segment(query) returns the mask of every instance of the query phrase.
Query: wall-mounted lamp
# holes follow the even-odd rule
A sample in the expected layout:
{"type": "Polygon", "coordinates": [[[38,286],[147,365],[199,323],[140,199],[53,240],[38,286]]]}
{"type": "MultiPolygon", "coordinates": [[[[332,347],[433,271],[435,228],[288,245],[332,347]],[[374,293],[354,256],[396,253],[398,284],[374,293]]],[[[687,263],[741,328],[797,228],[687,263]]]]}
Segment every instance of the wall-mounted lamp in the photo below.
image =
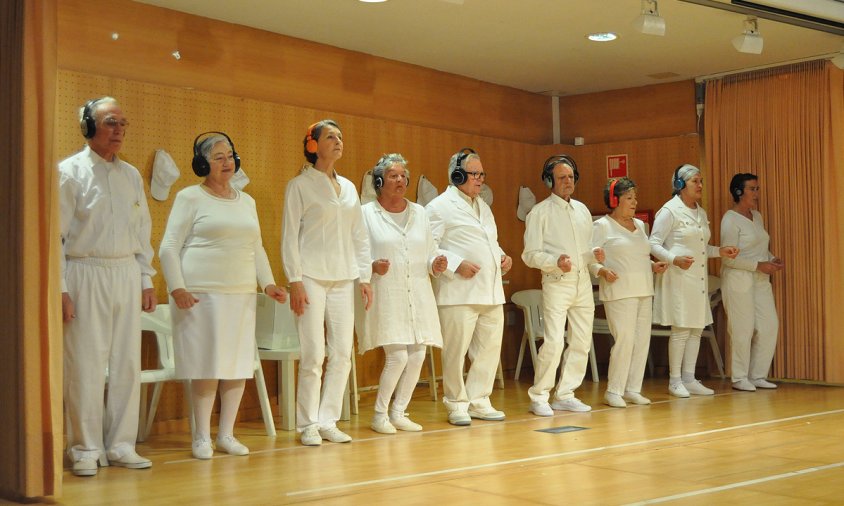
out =
{"type": "Polygon", "coordinates": [[[743,34],[732,39],[732,43],[736,50],[743,53],[756,54],[761,54],[763,47],[764,41],[758,30],[757,18],[749,17],[744,22],[744,29],[743,34]]]}
{"type": "Polygon", "coordinates": [[[633,22],[633,26],[638,32],[651,35],[664,36],[666,27],[664,18],[659,15],[657,0],[641,0],[641,13],[633,22]]]}

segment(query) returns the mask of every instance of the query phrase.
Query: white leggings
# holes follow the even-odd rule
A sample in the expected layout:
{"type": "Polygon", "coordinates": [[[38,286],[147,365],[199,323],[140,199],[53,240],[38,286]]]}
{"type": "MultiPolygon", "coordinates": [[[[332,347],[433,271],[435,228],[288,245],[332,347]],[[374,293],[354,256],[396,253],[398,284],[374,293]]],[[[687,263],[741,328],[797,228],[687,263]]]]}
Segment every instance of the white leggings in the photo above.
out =
{"type": "Polygon", "coordinates": [[[420,375],[420,372],[426,356],[426,346],[422,344],[404,345],[383,345],[386,356],[385,364],[380,377],[378,392],[375,404],[375,413],[381,415],[386,414],[391,396],[395,393],[395,397],[391,411],[397,414],[403,414],[407,408],[420,375]]]}
{"type": "Polygon", "coordinates": [[[245,387],[246,379],[223,380],[211,379],[191,380],[191,393],[194,412],[195,426],[196,433],[194,435],[194,439],[210,439],[210,420],[218,386],[220,391],[221,405],[219,420],[218,439],[225,435],[232,435],[235,422],[245,387]]]}
{"type": "Polygon", "coordinates": [[[690,375],[694,377],[700,342],[700,338],[702,333],[703,328],[689,328],[672,326],[668,349],[669,355],[669,377],[674,379],[690,375]]]}

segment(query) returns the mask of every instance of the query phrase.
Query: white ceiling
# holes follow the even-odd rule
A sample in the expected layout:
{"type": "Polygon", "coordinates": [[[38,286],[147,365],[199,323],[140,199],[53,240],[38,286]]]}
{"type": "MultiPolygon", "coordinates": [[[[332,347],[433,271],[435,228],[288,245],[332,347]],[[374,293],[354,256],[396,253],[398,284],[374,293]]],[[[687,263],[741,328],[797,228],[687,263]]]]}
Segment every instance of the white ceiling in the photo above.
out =
{"type": "Polygon", "coordinates": [[[741,32],[745,15],[677,0],[659,0],[659,10],[667,25],[665,37],[636,33],[631,24],[641,11],[641,0],[445,0],[390,0],[384,3],[363,3],[355,0],[135,0],[141,2],[453,73],[533,92],[567,95],[642,86],[828,55],[844,50],[844,37],[759,18],[759,30],[764,39],[764,51],[759,55],[737,53],[730,40],[741,32]],[[607,44],[587,41],[587,33],[614,31],[620,38],[607,44]]]}

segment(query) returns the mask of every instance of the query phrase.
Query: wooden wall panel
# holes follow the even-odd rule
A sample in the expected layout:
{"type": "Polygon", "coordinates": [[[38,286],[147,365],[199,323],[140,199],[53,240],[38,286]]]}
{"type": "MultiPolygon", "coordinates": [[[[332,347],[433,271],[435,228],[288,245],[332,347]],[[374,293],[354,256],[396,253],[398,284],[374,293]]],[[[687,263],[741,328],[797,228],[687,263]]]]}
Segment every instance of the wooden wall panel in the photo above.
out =
{"type": "Polygon", "coordinates": [[[694,81],[684,81],[560,98],[560,108],[561,138],[566,142],[573,142],[574,137],[584,137],[586,145],[598,143],[623,140],[669,137],[697,133],[694,81]]]}

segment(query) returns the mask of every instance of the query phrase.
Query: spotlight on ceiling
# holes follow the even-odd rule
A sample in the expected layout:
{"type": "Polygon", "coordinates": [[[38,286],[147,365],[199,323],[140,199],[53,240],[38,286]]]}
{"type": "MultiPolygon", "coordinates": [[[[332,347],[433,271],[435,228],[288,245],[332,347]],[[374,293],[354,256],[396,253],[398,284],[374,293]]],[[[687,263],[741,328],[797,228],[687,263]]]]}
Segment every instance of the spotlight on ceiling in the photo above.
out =
{"type": "Polygon", "coordinates": [[[758,30],[757,18],[749,17],[744,22],[744,29],[743,34],[732,39],[732,43],[736,50],[742,53],[757,54],[761,54],[763,47],[764,41],[758,30]]]}
{"type": "Polygon", "coordinates": [[[636,18],[633,22],[633,26],[638,32],[651,35],[664,36],[665,32],[665,19],[659,15],[657,0],[641,0],[641,15],[636,18]]]}

